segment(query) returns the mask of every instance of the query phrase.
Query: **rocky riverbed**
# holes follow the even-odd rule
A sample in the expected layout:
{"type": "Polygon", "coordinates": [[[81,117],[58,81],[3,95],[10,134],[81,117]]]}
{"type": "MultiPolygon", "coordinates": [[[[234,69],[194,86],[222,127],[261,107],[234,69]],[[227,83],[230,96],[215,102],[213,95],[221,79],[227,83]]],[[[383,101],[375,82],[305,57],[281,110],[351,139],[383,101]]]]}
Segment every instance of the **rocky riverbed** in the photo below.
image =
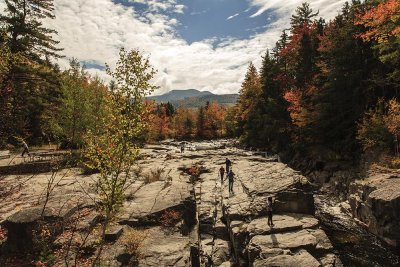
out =
{"type": "MultiPolygon", "coordinates": [[[[126,200],[121,211],[106,234],[107,240],[102,262],[106,266],[316,266],[343,266],[338,254],[325,230],[329,230],[316,218],[313,191],[306,178],[286,165],[277,161],[276,157],[269,158],[256,153],[231,147],[227,141],[195,143],[187,144],[184,154],[179,151],[180,144],[172,140],[159,145],[150,145],[142,150],[139,161],[133,172],[134,180],[128,190],[126,200]],[[232,161],[236,177],[233,192],[229,194],[227,180],[221,182],[217,172],[227,157],[232,161]],[[267,226],[266,209],[266,199],[269,195],[275,199],[274,227],[267,226]]],[[[36,241],[35,230],[44,223],[39,218],[44,218],[45,223],[51,225],[51,241],[48,245],[47,259],[55,266],[86,266],[96,251],[99,237],[98,224],[102,218],[94,208],[96,196],[93,187],[98,175],[83,175],[81,169],[64,169],[55,174],[56,185],[51,193],[46,207],[43,211],[44,194],[52,173],[2,175],[0,179],[1,196],[0,221],[6,235],[0,242],[1,249],[0,263],[6,266],[16,260],[23,264],[36,241]],[[17,259],[9,255],[24,255],[17,259]]]]}

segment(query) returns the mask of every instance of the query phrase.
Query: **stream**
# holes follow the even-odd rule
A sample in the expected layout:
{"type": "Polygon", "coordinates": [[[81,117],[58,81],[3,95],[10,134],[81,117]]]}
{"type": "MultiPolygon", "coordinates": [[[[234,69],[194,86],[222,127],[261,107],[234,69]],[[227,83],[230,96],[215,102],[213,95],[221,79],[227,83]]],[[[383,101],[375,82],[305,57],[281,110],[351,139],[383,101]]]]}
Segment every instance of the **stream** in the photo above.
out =
{"type": "Polygon", "coordinates": [[[347,267],[389,267],[400,266],[400,250],[396,250],[380,240],[375,236],[367,231],[361,226],[355,222],[349,213],[338,205],[331,199],[325,195],[315,193],[316,216],[320,221],[323,228],[333,244],[335,249],[335,254],[339,255],[344,266],[347,267]]]}

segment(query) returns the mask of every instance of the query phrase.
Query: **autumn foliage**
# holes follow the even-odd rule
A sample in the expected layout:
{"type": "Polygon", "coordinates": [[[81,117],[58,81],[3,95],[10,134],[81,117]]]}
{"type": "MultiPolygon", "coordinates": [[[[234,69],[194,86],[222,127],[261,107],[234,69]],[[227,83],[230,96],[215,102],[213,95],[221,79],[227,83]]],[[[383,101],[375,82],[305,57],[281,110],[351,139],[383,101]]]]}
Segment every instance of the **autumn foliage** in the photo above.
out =
{"type": "Polygon", "coordinates": [[[359,25],[363,25],[367,27],[367,31],[364,32],[358,35],[364,40],[368,41],[373,40],[378,41],[379,43],[391,41],[390,40],[391,37],[400,35],[400,1],[396,0],[386,0],[388,1],[383,1],[375,7],[366,11],[365,13],[359,15],[356,24],[359,25]]]}
{"type": "Polygon", "coordinates": [[[180,212],[179,211],[171,210],[168,210],[164,211],[160,218],[160,223],[165,227],[171,227],[173,226],[182,219],[182,216],[180,212]]]}
{"type": "Polygon", "coordinates": [[[267,50],[259,72],[251,63],[244,77],[237,109],[236,119],[241,140],[245,145],[260,147],[277,152],[292,152],[306,156],[321,148],[333,155],[335,160],[342,158],[357,157],[362,150],[368,150],[378,146],[387,148],[398,153],[399,134],[400,50],[400,2],[396,0],[355,2],[344,4],[340,14],[328,22],[318,16],[307,3],[303,3],[295,12],[291,19],[290,29],[283,32],[273,49],[267,50]]]}
{"type": "Polygon", "coordinates": [[[201,139],[208,139],[219,138],[228,136],[225,118],[228,108],[222,106],[216,102],[209,103],[197,109],[180,107],[176,108],[169,103],[156,104],[155,102],[148,102],[151,111],[149,118],[150,123],[148,129],[147,141],[149,142],[171,138],[180,140],[201,139]]]}

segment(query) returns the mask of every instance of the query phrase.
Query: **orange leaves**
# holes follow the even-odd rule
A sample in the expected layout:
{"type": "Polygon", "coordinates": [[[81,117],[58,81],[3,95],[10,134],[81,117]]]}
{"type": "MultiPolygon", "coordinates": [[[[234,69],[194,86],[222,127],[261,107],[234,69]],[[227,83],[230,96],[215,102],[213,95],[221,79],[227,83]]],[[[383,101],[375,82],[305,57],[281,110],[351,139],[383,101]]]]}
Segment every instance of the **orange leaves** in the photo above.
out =
{"type": "Polygon", "coordinates": [[[169,127],[169,118],[167,114],[166,108],[162,106],[160,109],[160,123],[159,127],[160,131],[160,135],[166,137],[164,136],[168,136],[170,130],[169,127]]]}
{"type": "Polygon", "coordinates": [[[207,106],[206,107],[204,111],[205,114],[204,119],[203,125],[204,137],[209,138],[213,138],[222,136],[223,134],[224,117],[225,117],[226,110],[222,107],[216,102],[213,102],[207,106]]]}
{"type": "Polygon", "coordinates": [[[388,42],[390,37],[395,36],[399,36],[400,32],[400,1],[396,0],[388,0],[384,2],[360,15],[359,16],[356,25],[364,25],[369,29],[364,33],[359,35],[364,41],[368,41],[372,40],[377,41],[380,43],[384,42],[388,42]]]}
{"type": "Polygon", "coordinates": [[[388,106],[388,112],[386,116],[384,118],[386,125],[390,133],[394,136],[400,137],[400,103],[395,99],[393,99],[389,101],[388,106]]]}
{"type": "Polygon", "coordinates": [[[46,267],[47,266],[46,263],[45,263],[41,261],[37,261],[35,264],[36,267],[46,267]]]}
{"type": "Polygon", "coordinates": [[[181,220],[182,216],[180,212],[179,211],[169,210],[171,211],[166,210],[161,216],[160,221],[163,226],[167,227],[171,227],[181,220]]]}
{"type": "Polygon", "coordinates": [[[248,119],[250,113],[254,108],[256,101],[259,97],[261,92],[261,81],[257,70],[252,63],[250,63],[245,78],[244,82],[242,84],[238,104],[239,112],[238,116],[245,121],[248,119]]]}
{"type": "Polygon", "coordinates": [[[301,98],[301,92],[298,90],[290,90],[285,92],[284,97],[285,100],[290,103],[290,106],[288,108],[289,113],[292,120],[294,122],[298,121],[301,113],[301,106],[300,102],[301,98]]]}

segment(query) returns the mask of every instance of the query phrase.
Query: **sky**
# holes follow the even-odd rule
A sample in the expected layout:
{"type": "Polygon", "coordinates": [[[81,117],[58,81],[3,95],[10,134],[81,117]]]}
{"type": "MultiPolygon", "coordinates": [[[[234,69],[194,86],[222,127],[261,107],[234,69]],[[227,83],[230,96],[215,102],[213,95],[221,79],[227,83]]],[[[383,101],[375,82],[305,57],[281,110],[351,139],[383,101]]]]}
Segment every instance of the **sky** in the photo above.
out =
{"type": "MultiPolygon", "coordinates": [[[[261,63],[261,57],[268,48],[272,48],[283,30],[289,27],[291,14],[305,0],[54,0],[56,19],[45,21],[45,25],[58,31],[58,36],[54,38],[60,41],[59,47],[65,48],[62,53],[66,57],[58,62],[62,68],[68,68],[68,59],[75,58],[85,65],[89,73],[98,75],[107,82],[111,79],[105,73],[105,62],[113,67],[118,59],[118,52],[121,47],[128,49],[138,49],[147,56],[157,72],[152,82],[160,88],[153,94],[161,94],[173,89],[190,89],[207,90],[217,94],[238,93],[248,65],[252,61],[258,68],[261,63]]],[[[319,10],[321,16],[328,20],[338,14],[345,0],[313,0],[308,2],[314,10],[319,10]]],[[[4,6],[3,1],[0,1],[0,11],[4,6]]]]}

